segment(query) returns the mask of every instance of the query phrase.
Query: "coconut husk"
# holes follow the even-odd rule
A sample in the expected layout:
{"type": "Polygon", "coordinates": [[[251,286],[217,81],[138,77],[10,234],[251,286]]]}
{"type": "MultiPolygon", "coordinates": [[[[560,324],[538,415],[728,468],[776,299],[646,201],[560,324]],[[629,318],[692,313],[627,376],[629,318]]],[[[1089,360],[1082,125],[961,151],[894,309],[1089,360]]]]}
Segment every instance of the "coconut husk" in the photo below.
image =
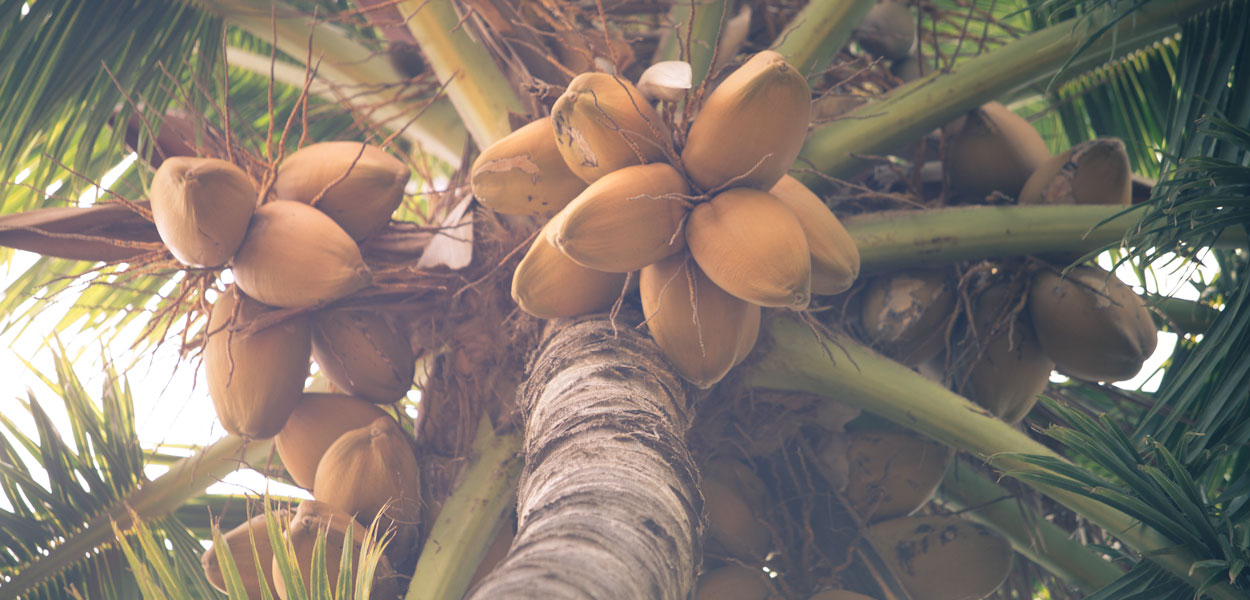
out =
{"type": "Polygon", "coordinates": [[[956,296],[945,272],[940,270],[906,270],[871,280],[865,289],[860,314],[866,334],[883,353],[908,366],[917,366],[935,357],[946,345],[946,323],[955,309],[956,296]]]}
{"type": "Polygon", "coordinates": [[[312,357],[334,385],[361,399],[380,404],[392,403],[401,399],[412,389],[416,358],[408,336],[400,332],[382,314],[375,311],[350,309],[336,309],[317,313],[312,320],[312,357]]]}
{"type": "Polygon", "coordinates": [[[968,113],[961,126],[954,130],[949,137],[943,162],[950,184],[970,201],[980,202],[995,191],[1016,198],[1030,175],[1051,156],[1046,143],[1028,121],[996,102],[990,102],[968,113]]]}
{"type": "Polygon", "coordinates": [[[861,517],[870,521],[878,521],[910,514],[928,502],[942,480],[953,454],[949,447],[926,438],[902,432],[878,430],[859,430],[845,434],[847,477],[843,493],[848,506],[861,517]]]}
{"type": "Polygon", "coordinates": [[[314,488],[316,469],[319,461],[331,444],[346,432],[366,426],[378,419],[387,417],[387,413],[374,404],[346,394],[305,392],[282,429],[275,437],[275,446],[285,468],[297,485],[309,490],[314,488]]]}
{"type": "Polygon", "coordinates": [[[912,600],[961,600],[986,597],[1001,585],[1011,568],[1013,553],[1007,540],[984,526],[947,516],[924,516],[920,517],[904,517],[874,524],[867,531],[868,540],[912,600]]]}
{"type": "Polygon", "coordinates": [[[1046,387],[1055,364],[1041,349],[1033,326],[1025,312],[1003,323],[1004,307],[1018,301],[1009,292],[1007,286],[1000,284],[985,290],[976,301],[974,320],[978,331],[983,337],[983,349],[979,359],[971,368],[968,378],[970,398],[1008,423],[1017,423],[1026,416],[1046,387]]]}
{"type": "Polygon", "coordinates": [[[173,255],[182,263],[194,267],[218,267],[226,264],[240,247],[257,203],[257,193],[250,178],[242,169],[223,159],[184,157],[171,157],[164,161],[153,177],[150,196],[152,215],[158,233],[173,255]]]}
{"type": "Polygon", "coordinates": [[[273,189],[276,198],[310,203],[330,217],[357,242],[362,241],[378,231],[388,223],[392,214],[401,204],[405,187],[411,175],[409,166],[378,147],[353,141],[334,141],[312,144],[300,149],[285,159],[279,167],[273,189]]]}
{"type": "Polygon", "coordinates": [[[556,144],[554,128],[550,117],[543,117],[523,126],[486,148],[473,164],[471,171],[472,192],[482,204],[500,213],[544,217],[554,216],[588,185],[568,168],[556,144]]]}

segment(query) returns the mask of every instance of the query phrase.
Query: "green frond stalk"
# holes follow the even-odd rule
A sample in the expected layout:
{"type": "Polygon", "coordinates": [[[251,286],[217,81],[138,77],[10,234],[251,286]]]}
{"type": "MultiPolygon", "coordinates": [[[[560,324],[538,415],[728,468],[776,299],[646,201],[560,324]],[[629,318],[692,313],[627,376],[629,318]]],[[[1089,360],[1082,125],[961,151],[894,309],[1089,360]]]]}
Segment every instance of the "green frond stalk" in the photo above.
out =
{"type": "Polygon", "coordinates": [[[772,49],[785,56],[787,61],[805,75],[810,77],[826,68],[831,60],[850,39],[853,32],[877,0],[811,0],[794,18],[778,37],[772,49]]]}
{"type": "Polygon", "coordinates": [[[488,417],[483,417],[474,442],[472,458],[460,476],[453,492],[446,500],[420,555],[405,600],[455,600],[463,597],[473,575],[501,525],[501,520],[507,510],[513,508],[517,481],[524,463],[520,454],[522,437],[518,432],[497,434],[488,417]]]}
{"type": "Polygon", "coordinates": [[[729,9],[729,0],[679,0],[673,3],[669,13],[667,30],[657,53],[657,61],[681,60],[688,46],[690,55],[685,57],[692,67],[692,85],[696,89],[708,75],[712,64],[713,55],[729,9]]]}
{"type": "Polygon", "coordinates": [[[403,0],[396,5],[418,43],[426,60],[438,78],[446,87],[446,93],[469,133],[479,148],[485,148],[512,131],[509,114],[523,114],[525,110],[506,77],[481,43],[470,38],[450,0],[403,0]]]}
{"type": "MultiPolygon", "coordinates": [[[[962,451],[968,452],[1007,474],[1052,475],[1051,471],[1022,460],[1019,455],[1041,456],[1061,464],[1068,464],[1065,459],[983,408],[845,336],[828,338],[793,318],[775,314],[768,318],[761,334],[761,355],[746,367],[746,383],[752,387],[811,393],[833,398],[895,422],[962,451]]],[[[1205,557],[1196,557],[1176,546],[1176,542],[1100,501],[1030,478],[1030,485],[1106,530],[1131,548],[1197,589],[1207,577],[1190,573],[1190,566],[1205,557]]],[[[1224,582],[1204,590],[1213,598],[1221,600],[1244,598],[1243,594],[1224,582]]]]}

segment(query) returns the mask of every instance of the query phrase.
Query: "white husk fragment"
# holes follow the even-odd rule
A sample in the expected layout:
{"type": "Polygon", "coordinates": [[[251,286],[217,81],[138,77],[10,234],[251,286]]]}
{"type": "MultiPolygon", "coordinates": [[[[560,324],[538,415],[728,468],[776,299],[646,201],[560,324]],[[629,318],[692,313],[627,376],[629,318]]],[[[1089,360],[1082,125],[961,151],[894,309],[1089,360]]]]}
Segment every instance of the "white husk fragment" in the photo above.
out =
{"type": "Polygon", "coordinates": [[[651,100],[679,101],[692,86],[692,69],[690,63],[683,61],[663,61],[654,64],[645,70],[638,80],[637,88],[651,100]]]}

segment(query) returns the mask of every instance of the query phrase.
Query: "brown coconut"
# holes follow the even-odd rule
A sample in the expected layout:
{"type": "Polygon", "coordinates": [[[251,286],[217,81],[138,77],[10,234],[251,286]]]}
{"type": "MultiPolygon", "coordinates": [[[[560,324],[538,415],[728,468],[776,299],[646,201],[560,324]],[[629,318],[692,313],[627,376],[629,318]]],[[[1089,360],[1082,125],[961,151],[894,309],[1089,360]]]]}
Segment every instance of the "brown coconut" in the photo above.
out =
{"type": "Polygon", "coordinates": [[[953,454],[949,447],[929,439],[908,433],[882,430],[859,430],[847,434],[847,478],[844,496],[850,508],[863,518],[876,521],[907,515],[915,511],[929,500],[943,479],[953,454]]]}
{"type": "Polygon", "coordinates": [[[1011,569],[1013,552],[1007,540],[986,527],[949,516],[915,516],[897,518],[872,525],[867,532],[868,540],[912,600],[964,600],[988,596],[1003,583],[1011,569]]]}
{"type": "Polygon", "coordinates": [[[643,311],[650,334],[680,375],[700,387],[709,388],[724,377],[750,350],[758,336],[760,307],[725,292],[709,279],[687,253],[683,252],[643,268],[640,275],[640,291],[643,311]]]}
{"type": "Polygon", "coordinates": [[[683,226],[690,207],[689,190],[684,177],[673,167],[665,162],[625,167],[606,175],[593,183],[556,216],[551,227],[545,229],[548,241],[576,263],[601,271],[619,273],[635,271],[682,250],[685,246],[683,226]]]}
{"type": "Polygon", "coordinates": [[[1042,349],[1054,361],[1059,370],[1078,378],[1096,381],[1120,381],[1134,377],[1157,346],[1157,329],[1142,299],[1128,286],[1101,268],[1094,266],[1082,266],[1071,270],[1065,277],[1053,271],[1040,271],[1033,279],[1028,304],[1042,349]]]}
{"type": "Polygon", "coordinates": [[[213,305],[206,327],[207,337],[204,349],[204,364],[209,393],[220,421],[228,432],[250,439],[265,439],[277,435],[298,404],[309,369],[311,346],[310,322],[306,315],[291,316],[272,324],[263,324],[263,317],[273,309],[242,294],[233,286],[222,293],[213,305]]]}
{"type": "MultiPolygon", "coordinates": [[[[305,591],[309,589],[312,569],[312,558],[318,532],[326,531],[325,555],[326,573],[332,590],[336,587],[340,571],[339,567],[345,548],[347,531],[351,529],[352,545],[351,551],[352,581],[358,581],[356,576],[359,565],[360,555],[368,527],[326,503],[313,500],[306,500],[301,502],[285,535],[294,551],[293,557],[297,563],[305,591]]],[[[384,554],[377,563],[369,597],[383,599],[397,598],[399,594],[399,578],[391,568],[389,560],[384,554]]],[[[302,597],[288,592],[279,565],[279,559],[275,555],[271,564],[271,576],[275,583],[278,598],[285,600],[302,597]]]]}
{"type": "Polygon", "coordinates": [[[854,592],[847,590],[825,590],[807,598],[810,600],[874,600],[873,598],[854,592]]]}
{"type": "Polygon", "coordinates": [[[387,225],[392,214],[402,202],[404,189],[410,177],[410,170],[407,165],[379,147],[352,141],[333,141],[313,144],[300,149],[286,158],[279,167],[273,189],[277,198],[310,203],[330,217],[358,243],[387,225]]]}
{"type": "Polygon", "coordinates": [[[1101,204],[1129,206],[1132,196],[1132,176],[1128,155],[1122,141],[1115,138],[1100,138],[1077,144],[1066,151],[1048,159],[1028,178],[1019,196],[1019,204],[1025,205],[1048,204],[1079,204],[1084,205],[1101,204]]]}
{"type": "Polygon", "coordinates": [[[719,84],[708,96],[691,126],[681,157],[687,173],[698,188],[710,193],[726,185],[751,187],[760,190],[770,190],[793,164],[805,141],[811,113],[810,89],[804,76],[786,62],[780,53],[766,50],[756,54],[719,84]]]}
{"type": "Polygon", "coordinates": [[[226,264],[240,247],[257,203],[257,193],[250,178],[242,169],[227,161],[217,159],[180,156],[163,161],[153,177],[150,194],[152,215],[158,233],[173,255],[182,263],[194,267],[218,267],[226,264]]]}
{"type": "Polygon", "coordinates": [[[769,576],[760,569],[739,565],[728,565],[704,574],[698,580],[694,600],[767,600],[772,597],[770,588],[766,581],[769,576]]]}
{"type": "Polygon", "coordinates": [[[837,294],[847,290],[858,276],[860,264],[859,251],[846,229],[818,196],[792,176],[784,175],[769,192],[789,208],[795,215],[804,233],[811,255],[811,293],[824,295],[837,294]]]}
{"type": "Polygon", "coordinates": [[[868,12],[854,32],[854,39],[870,54],[893,60],[903,59],[909,56],[916,41],[917,20],[905,2],[897,0],[884,0],[875,4],[868,12]]]}
{"type": "Polygon", "coordinates": [[[387,413],[374,404],[346,394],[305,392],[282,429],[275,437],[275,446],[284,466],[297,485],[309,490],[313,489],[317,465],[329,446],[346,432],[366,426],[380,418],[388,418],[387,413]]]}
{"type": "Polygon", "coordinates": [[[344,308],[319,312],[312,319],[312,357],[335,386],[359,398],[379,404],[391,403],[401,399],[412,389],[416,358],[408,336],[400,332],[382,314],[375,311],[344,308]]]}
{"type": "Polygon", "coordinates": [[[474,194],[482,204],[500,213],[544,217],[550,217],[558,212],[588,185],[568,168],[556,144],[552,120],[549,116],[532,121],[486,148],[473,164],[471,171],[471,183],[474,194]]]}
{"type": "MultiPolygon", "coordinates": [[[[277,589],[268,571],[263,574],[265,583],[262,583],[262,574],[257,571],[257,561],[265,567],[270,566],[274,552],[267,530],[264,514],[259,514],[223,534],[226,547],[232,558],[249,598],[262,598],[262,587],[268,588],[270,594],[277,595],[277,589]]],[[[201,555],[201,561],[206,577],[211,585],[219,591],[228,592],[216,546],[211,546],[201,555]]],[[[285,522],[290,516],[287,510],[274,511],[274,516],[285,522]]]]}
{"type": "Polygon", "coordinates": [[[869,282],[865,290],[860,312],[861,319],[866,334],[882,352],[909,366],[916,366],[936,356],[945,346],[945,325],[955,308],[955,293],[944,271],[937,270],[908,270],[876,278],[869,282]]]}
{"type": "Polygon", "coordinates": [[[579,265],[548,242],[546,230],[554,226],[549,222],[539,233],[514,273],[511,289],[511,296],[521,309],[534,316],[546,319],[566,318],[606,310],[622,295],[628,275],[621,273],[608,273],[579,265]]]}
{"type": "Polygon", "coordinates": [[[686,230],[686,240],[692,256],[709,278],[728,293],[757,305],[801,310],[809,306],[811,290],[811,255],[804,231],[793,211],[771,194],[750,188],[733,188],[719,194],[709,201],[697,205],[692,211],[686,230]]]}
{"type": "Polygon", "coordinates": [[[420,472],[412,446],[407,436],[393,419],[384,417],[375,420],[370,425],[349,431],[338,437],[323,454],[318,464],[314,481],[313,497],[363,522],[370,522],[379,517],[382,529],[394,527],[396,532],[386,554],[403,565],[417,540],[421,516],[421,495],[420,472]]]}
{"type": "Polygon", "coordinates": [[[995,191],[1017,198],[1028,177],[1051,156],[1044,140],[1028,121],[996,102],[990,102],[968,113],[962,124],[948,139],[943,165],[951,185],[971,201],[980,201],[995,191]]]}
{"type": "Polygon", "coordinates": [[[352,238],[326,214],[303,203],[283,200],[270,201],[256,210],[245,238],[234,258],[233,271],[238,286],[251,297],[274,306],[301,308],[326,303],[350,294],[371,283],[372,276],[352,238]]]}
{"type": "Polygon", "coordinates": [[[642,93],[628,80],[604,73],[586,72],[575,77],[552,107],[551,116],[558,148],[570,170],[588,183],[623,167],[666,160],[670,148],[670,138],[666,125],[642,93]]]}
{"type": "Polygon", "coordinates": [[[1009,296],[1006,286],[1000,285],[985,290],[976,301],[974,312],[975,323],[985,345],[980,360],[973,365],[968,379],[969,387],[967,391],[970,398],[1006,422],[1015,424],[1026,416],[1046,387],[1055,364],[1042,350],[1033,326],[1026,313],[1021,313],[1013,322],[1002,324],[994,331],[997,318],[1004,313],[1005,305],[1017,300],[1009,296]]]}

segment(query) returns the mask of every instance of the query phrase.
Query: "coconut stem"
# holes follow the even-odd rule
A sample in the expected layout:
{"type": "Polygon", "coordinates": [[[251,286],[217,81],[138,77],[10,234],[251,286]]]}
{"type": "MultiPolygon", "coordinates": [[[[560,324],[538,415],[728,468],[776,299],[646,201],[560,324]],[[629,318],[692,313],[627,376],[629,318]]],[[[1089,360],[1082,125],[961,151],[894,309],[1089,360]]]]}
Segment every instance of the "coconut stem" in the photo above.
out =
{"type": "Polygon", "coordinates": [[[668,18],[672,28],[666,33],[656,54],[655,62],[682,59],[688,48],[690,55],[684,57],[692,67],[692,88],[697,88],[707,76],[712,63],[713,54],[722,30],[722,24],[727,18],[728,2],[724,0],[714,0],[707,2],[692,2],[688,0],[680,0],[673,3],[668,18]]]}
{"type": "MultiPolygon", "coordinates": [[[[745,375],[748,385],[759,388],[806,392],[826,396],[873,413],[976,456],[1005,473],[1054,474],[1050,471],[1022,460],[1017,455],[1026,454],[1065,460],[1061,456],[968,400],[844,336],[829,338],[818,334],[791,316],[774,314],[767,318],[761,334],[761,347],[768,349],[747,367],[745,375]]],[[[1190,573],[1190,566],[1200,560],[1158,531],[1097,500],[1033,480],[1028,484],[1103,528],[1136,551],[1197,589],[1203,585],[1206,573],[1190,573]]],[[[1225,581],[1204,589],[1205,593],[1218,600],[1245,598],[1225,581]]]]}
{"type": "Polygon", "coordinates": [[[812,0],[799,12],[778,37],[772,49],[783,55],[789,63],[806,77],[825,69],[834,55],[847,44],[853,32],[877,0],[812,0]]]}

